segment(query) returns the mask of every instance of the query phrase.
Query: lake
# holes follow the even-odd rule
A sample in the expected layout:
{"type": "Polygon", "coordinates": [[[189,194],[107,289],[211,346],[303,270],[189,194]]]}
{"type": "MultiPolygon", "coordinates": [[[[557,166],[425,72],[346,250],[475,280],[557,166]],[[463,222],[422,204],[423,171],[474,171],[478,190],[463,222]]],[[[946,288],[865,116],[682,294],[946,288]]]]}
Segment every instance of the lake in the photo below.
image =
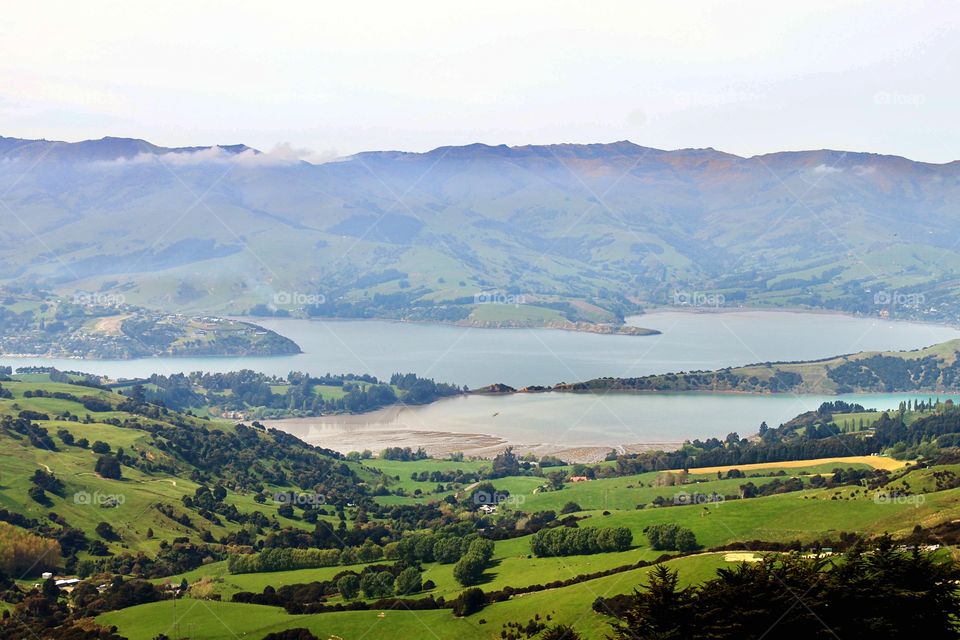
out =
{"type": "Polygon", "coordinates": [[[28,358],[0,358],[0,363],[15,366],[44,365],[131,378],[157,373],[250,369],[283,376],[293,369],[314,374],[356,372],[387,378],[394,372],[409,372],[475,388],[498,381],[513,386],[543,385],[608,376],[619,377],[726,367],[765,361],[813,359],[866,350],[912,349],[960,337],[960,330],[950,327],[828,314],[752,311],[725,313],[660,312],[629,318],[629,324],[657,329],[664,333],[653,336],[620,336],[542,329],[481,329],[444,325],[365,320],[340,320],[254,319],[260,324],[295,340],[305,352],[294,356],[262,357],[151,358],[119,361],[28,358]]]}

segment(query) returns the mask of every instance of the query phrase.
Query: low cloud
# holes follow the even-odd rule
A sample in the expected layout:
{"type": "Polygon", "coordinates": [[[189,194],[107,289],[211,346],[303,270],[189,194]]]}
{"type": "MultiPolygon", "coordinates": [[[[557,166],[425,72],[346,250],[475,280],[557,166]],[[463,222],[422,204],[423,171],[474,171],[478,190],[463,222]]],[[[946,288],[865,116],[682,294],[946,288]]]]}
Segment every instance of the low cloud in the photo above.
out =
{"type": "Polygon", "coordinates": [[[829,166],[824,164],[820,164],[813,169],[813,172],[819,174],[829,174],[842,173],[844,169],[833,166],[829,166]]]}
{"type": "Polygon", "coordinates": [[[322,164],[336,160],[340,157],[336,150],[332,149],[328,149],[320,151],[315,151],[311,149],[294,147],[288,142],[282,142],[277,144],[268,152],[265,155],[275,159],[291,162],[304,161],[313,164],[322,164]]]}
{"type": "Polygon", "coordinates": [[[318,152],[305,148],[297,148],[285,141],[274,146],[270,151],[262,152],[252,149],[247,149],[238,152],[217,146],[191,151],[183,151],[160,153],[143,152],[131,158],[121,158],[110,161],[95,163],[102,166],[123,166],[153,163],[163,163],[180,166],[211,164],[227,164],[234,163],[244,166],[266,166],[289,165],[304,162],[319,164],[335,160],[339,157],[335,150],[326,150],[318,152]]]}

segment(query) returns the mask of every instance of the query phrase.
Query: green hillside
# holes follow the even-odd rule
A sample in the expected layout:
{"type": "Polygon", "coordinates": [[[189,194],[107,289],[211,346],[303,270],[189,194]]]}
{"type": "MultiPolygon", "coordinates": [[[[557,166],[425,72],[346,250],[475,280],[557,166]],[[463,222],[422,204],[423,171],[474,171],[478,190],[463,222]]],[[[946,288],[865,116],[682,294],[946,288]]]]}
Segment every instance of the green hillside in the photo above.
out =
{"type": "Polygon", "coordinates": [[[142,400],[130,387],[122,395],[73,376],[57,383],[37,372],[0,380],[0,598],[11,615],[0,627],[9,637],[110,637],[110,627],[127,639],[257,637],[303,627],[320,636],[390,638],[428,627],[442,637],[532,637],[554,624],[570,624],[583,638],[603,638],[617,619],[610,608],[652,577],[657,565],[679,569],[682,585],[698,586],[742,562],[825,548],[848,552],[891,536],[895,543],[952,548],[960,542],[960,408],[920,403],[892,417],[841,403],[766,432],[760,441],[690,442],[682,451],[629,454],[595,465],[567,465],[553,458],[516,458],[509,449],[492,460],[434,459],[401,447],[347,458],[305,444],[280,432],[183,414],[142,400]],[[796,458],[794,451],[818,452],[843,440],[851,451],[860,443],[881,445],[910,462],[866,455],[823,460],[796,458]],[[758,451],[781,452],[787,461],[697,470],[698,461],[746,460],[758,451]],[[39,576],[44,571],[80,581],[61,590],[39,576]],[[838,426],[856,418],[871,419],[843,434],[838,426]]]}
{"type": "Polygon", "coordinates": [[[576,383],[555,385],[551,391],[697,391],[763,393],[808,393],[815,394],[889,392],[940,392],[960,390],[960,340],[952,340],[921,349],[893,352],[865,352],[806,362],[777,362],[756,364],[713,371],[698,371],[661,374],[635,378],[602,378],[576,383]]]}
{"type": "Polygon", "coordinates": [[[618,327],[624,315],[646,306],[743,306],[824,308],[880,316],[950,320],[956,316],[960,255],[949,239],[956,236],[959,222],[950,206],[957,164],[934,165],[892,156],[824,150],[743,158],[711,149],[659,150],[625,142],[585,145],[443,147],[426,153],[371,152],[320,165],[252,161],[256,153],[242,146],[214,149],[163,149],[143,141],[107,138],[75,144],[7,139],[0,151],[0,177],[16,184],[4,199],[31,227],[12,226],[0,254],[0,282],[28,290],[39,284],[69,297],[84,292],[123,297],[130,304],[166,312],[399,318],[490,326],[618,327]]]}

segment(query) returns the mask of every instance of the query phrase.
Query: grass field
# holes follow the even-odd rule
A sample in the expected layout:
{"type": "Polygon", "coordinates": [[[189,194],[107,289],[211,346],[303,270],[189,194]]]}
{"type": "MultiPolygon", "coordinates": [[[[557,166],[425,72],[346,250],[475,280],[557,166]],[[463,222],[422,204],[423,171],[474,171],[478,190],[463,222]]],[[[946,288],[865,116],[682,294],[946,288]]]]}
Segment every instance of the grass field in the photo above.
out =
{"type": "Polygon", "coordinates": [[[884,456],[851,456],[847,457],[822,458],[818,459],[737,465],[692,468],[688,471],[692,474],[714,474],[718,472],[726,472],[732,469],[738,469],[744,472],[769,469],[791,469],[808,468],[813,466],[830,465],[834,468],[839,467],[846,468],[850,466],[865,465],[876,469],[895,470],[905,467],[909,463],[884,456]]]}
{"type": "MultiPolygon", "coordinates": [[[[960,488],[948,489],[960,464],[911,469],[906,463],[879,455],[690,469],[684,477],[670,470],[564,484],[560,490],[546,490],[544,477],[532,475],[497,478],[491,484],[514,498],[499,508],[509,526],[523,532],[526,515],[551,510],[560,516],[565,504],[574,503],[579,527],[628,527],[634,542],[628,551],[541,558],[531,554],[531,534],[495,541],[492,559],[477,585],[487,592],[578,578],[574,585],[516,596],[465,619],[456,619],[448,609],[421,611],[355,611],[295,617],[278,608],[228,602],[236,592],[328,580],[345,570],[362,571],[365,564],[232,575],[214,551],[200,568],[152,580],[157,583],[186,581],[192,586],[189,597],[110,612],[97,618],[132,640],[151,640],[162,633],[176,639],[259,638],[271,631],[304,626],[323,638],[498,637],[505,622],[525,623],[535,615],[574,625],[586,638],[604,638],[611,621],[590,610],[595,597],[627,593],[641,583],[649,569],[634,569],[587,581],[582,576],[672,556],[651,547],[643,531],[653,524],[675,524],[692,530],[704,553],[668,559],[688,585],[710,577],[716,569],[748,557],[718,551],[728,544],[757,540],[786,543],[799,541],[801,548],[848,533],[866,537],[888,533],[905,536],[919,523],[927,527],[960,519],[960,488]],[[884,490],[904,491],[912,500],[881,500],[861,486],[812,489],[811,480],[850,468],[888,470],[894,479],[884,490]],[[798,478],[805,490],[739,500],[742,485],[749,482],[760,488],[790,479],[795,489],[798,478]],[[717,494],[717,501],[701,504],[678,504],[693,494],[717,494]],[[735,467],[746,477],[725,477],[735,467]]],[[[123,539],[107,543],[112,553],[158,553],[161,541],[183,536],[195,541],[206,531],[217,539],[242,529],[241,525],[224,520],[217,526],[183,505],[183,497],[193,495],[200,481],[215,482],[215,474],[206,479],[145,430],[105,423],[108,419],[129,420],[134,416],[118,411],[99,412],[87,423],[69,420],[65,412],[82,417],[89,412],[74,400],[24,396],[27,390],[61,391],[77,395],[106,393],[37,379],[2,384],[14,392],[13,399],[0,399],[0,415],[15,415],[24,408],[49,414],[53,420],[40,420],[60,450],[41,449],[12,431],[0,431],[0,506],[48,522],[51,510],[93,538],[97,523],[109,521],[123,539]],[[188,471],[174,475],[123,466],[123,480],[102,479],[93,469],[98,456],[88,449],[64,445],[56,434],[62,428],[77,438],[107,442],[110,446],[188,471]],[[67,486],[63,496],[49,495],[53,506],[43,506],[25,497],[37,468],[52,470],[67,486]],[[191,516],[196,527],[185,527],[154,508],[162,503],[191,516]],[[121,504],[112,509],[99,506],[97,496],[122,496],[121,504]]],[[[390,476],[389,489],[402,489],[407,495],[377,497],[381,504],[424,504],[452,494],[464,500],[471,483],[424,482],[411,479],[411,474],[455,471],[482,472],[490,461],[421,460],[406,462],[374,459],[346,463],[372,486],[390,476]]],[[[224,501],[244,513],[260,511],[270,520],[256,534],[259,540],[290,526],[312,531],[313,524],[279,515],[276,504],[255,502],[252,493],[229,488],[224,501]]],[[[435,584],[426,594],[451,600],[464,590],[453,574],[454,564],[424,563],[422,578],[435,584]]],[[[370,510],[371,531],[404,517],[402,510],[370,510]]],[[[444,503],[438,507],[443,514],[487,526],[486,521],[459,507],[444,503]]],[[[356,507],[345,505],[345,527],[364,527],[356,507]]],[[[381,543],[408,534],[382,529],[375,534],[381,543]]],[[[262,490],[290,490],[265,481],[262,490]]],[[[240,433],[233,425],[217,423],[217,428],[240,433]]],[[[319,517],[339,525],[336,513],[319,517]]],[[[194,418],[183,418],[205,425],[214,424],[194,418]]]]}
{"type": "MultiPolygon", "coordinates": [[[[145,431],[119,427],[98,421],[111,418],[126,419],[130,416],[122,412],[108,411],[92,414],[97,421],[88,424],[66,420],[51,420],[41,422],[56,442],[59,451],[49,451],[31,446],[25,439],[16,440],[0,435],[0,444],[3,448],[3,465],[0,469],[0,507],[42,520],[52,511],[66,519],[73,526],[91,532],[99,522],[109,521],[123,541],[105,541],[112,550],[156,552],[161,541],[181,536],[196,537],[197,532],[161,514],[154,506],[161,503],[173,505],[176,512],[182,512],[181,501],[184,496],[193,495],[199,484],[186,477],[162,474],[146,474],[135,468],[123,467],[123,479],[116,480],[100,477],[94,470],[98,455],[87,449],[64,445],[55,434],[62,428],[77,438],[87,438],[91,444],[98,440],[106,442],[113,452],[122,447],[130,455],[142,453],[157,462],[170,461],[169,454],[148,443],[152,440],[145,431]],[[26,498],[31,476],[37,468],[52,471],[66,485],[63,497],[48,493],[53,506],[47,507],[26,498]],[[102,506],[110,498],[116,498],[117,506],[109,509],[102,506]],[[152,529],[154,537],[147,537],[148,529],[152,529]]],[[[26,381],[2,383],[14,394],[14,399],[0,399],[0,414],[15,415],[24,408],[53,416],[67,412],[81,416],[89,413],[79,402],[47,397],[25,398],[24,392],[40,389],[48,393],[59,391],[76,395],[101,393],[65,384],[44,382],[41,375],[26,381]]],[[[253,496],[230,492],[226,500],[244,513],[266,508],[255,502],[253,496]]],[[[194,517],[195,523],[218,538],[239,526],[225,521],[219,525],[194,517]]],[[[284,526],[313,527],[303,522],[275,515],[284,526]]],[[[225,430],[233,429],[230,424],[216,424],[217,428],[225,430]]]]}
{"type": "MultiPolygon", "coordinates": [[[[550,614],[552,621],[572,624],[587,638],[602,638],[609,629],[610,619],[590,611],[590,605],[596,597],[627,593],[644,581],[648,567],[547,591],[516,596],[506,602],[494,604],[467,618],[455,618],[449,610],[413,611],[382,611],[377,610],[306,615],[289,615],[281,609],[254,605],[194,600],[169,601],[139,606],[98,616],[97,622],[104,625],[116,625],[121,633],[132,640],[150,640],[161,632],[175,638],[178,632],[195,640],[210,640],[261,637],[267,633],[293,627],[306,627],[323,639],[335,635],[345,639],[367,639],[488,637],[499,636],[500,626],[509,621],[526,622],[538,614],[543,618],[550,614]]],[[[710,577],[717,568],[727,565],[722,554],[705,554],[674,560],[668,564],[679,569],[684,584],[696,583],[710,577]]]]}

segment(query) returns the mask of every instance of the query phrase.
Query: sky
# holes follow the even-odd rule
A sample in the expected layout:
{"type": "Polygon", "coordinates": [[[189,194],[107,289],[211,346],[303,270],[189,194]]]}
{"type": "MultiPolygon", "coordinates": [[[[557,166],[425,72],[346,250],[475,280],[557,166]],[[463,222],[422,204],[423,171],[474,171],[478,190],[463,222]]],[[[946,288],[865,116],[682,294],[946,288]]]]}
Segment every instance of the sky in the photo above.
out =
{"type": "Polygon", "coordinates": [[[659,148],[712,147],[745,156],[782,150],[826,148],[896,154],[933,163],[960,159],[960,129],[956,121],[960,84],[960,5],[955,2],[828,1],[780,2],[545,1],[269,2],[220,1],[147,3],[37,0],[6,5],[0,23],[0,135],[73,141],[110,135],[142,138],[167,146],[245,143],[266,151],[277,147],[314,162],[377,148],[422,151],[444,145],[582,143],[624,140],[659,148]]]}

